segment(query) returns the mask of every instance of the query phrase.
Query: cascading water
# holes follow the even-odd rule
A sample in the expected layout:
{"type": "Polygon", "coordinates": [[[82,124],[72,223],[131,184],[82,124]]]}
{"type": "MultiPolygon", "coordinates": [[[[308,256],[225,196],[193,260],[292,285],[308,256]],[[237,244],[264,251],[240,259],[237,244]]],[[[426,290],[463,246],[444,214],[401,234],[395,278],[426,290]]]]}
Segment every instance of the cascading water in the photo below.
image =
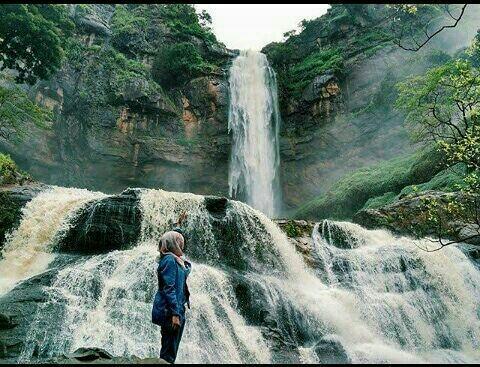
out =
{"type": "Polygon", "coordinates": [[[55,242],[55,236],[68,228],[68,217],[84,204],[92,200],[102,198],[104,194],[81,189],[56,187],[52,187],[41,193],[28,203],[22,211],[22,220],[18,228],[8,236],[0,261],[0,295],[8,291],[19,281],[40,273],[46,269],[55,256],[50,251],[55,242]]]}
{"type": "Polygon", "coordinates": [[[309,268],[279,228],[263,214],[239,202],[229,201],[224,214],[215,216],[210,213],[202,196],[143,189],[140,199],[142,218],[141,236],[136,246],[128,250],[81,258],[70,265],[61,267],[47,291],[49,301],[39,307],[28,333],[20,361],[31,361],[38,357],[49,357],[84,347],[101,347],[115,355],[149,357],[159,356],[161,330],[150,322],[151,303],[157,286],[155,275],[156,240],[182,212],[188,210],[186,251],[195,260],[190,280],[192,309],[187,311],[187,323],[177,361],[190,363],[335,362],[480,362],[480,270],[459,248],[451,247],[435,253],[424,253],[407,237],[398,238],[385,231],[370,231],[350,223],[328,222],[316,226],[312,236],[316,247],[316,268],[309,268]]]}
{"type": "Polygon", "coordinates": [[[229,129],[233,134],[233,140],[229,174],[229,193],[231,197],[243,200],[253,207],[272,217],[278,212],[280,203],[279,178],[278,174],[279,160],[279,130],[280,118],[278,106],[276,78],[273,69],[269,66],[266,56],[261,53],[249,50],[241,52],[231,65],[229,78],[230,92],[229,129]]]}

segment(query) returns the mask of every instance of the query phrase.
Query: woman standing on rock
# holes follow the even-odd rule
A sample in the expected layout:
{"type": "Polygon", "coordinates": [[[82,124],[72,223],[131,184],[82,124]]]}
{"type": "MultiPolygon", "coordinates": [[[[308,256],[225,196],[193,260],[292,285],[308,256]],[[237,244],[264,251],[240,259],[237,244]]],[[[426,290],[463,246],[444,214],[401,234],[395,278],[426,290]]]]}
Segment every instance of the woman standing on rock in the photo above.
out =
{"type": "Polygon", "coordinates": [[[160,358],[170,363],[174,363],[176,358],[185,323],[185,303],[190,309],[189,302],[189,291],[186,281],[191,269],[191,264],[185,258],[183,253],[185,240],[182,232],[178,227],[186,217],[186,213],[182,213],[175,229],[167,232],[160,238],[159,245],[160,258],[157,270],[158,282],[158,290],[155,296],[152,312],[152,322],[160,326],[162,336],[160,358]]]}

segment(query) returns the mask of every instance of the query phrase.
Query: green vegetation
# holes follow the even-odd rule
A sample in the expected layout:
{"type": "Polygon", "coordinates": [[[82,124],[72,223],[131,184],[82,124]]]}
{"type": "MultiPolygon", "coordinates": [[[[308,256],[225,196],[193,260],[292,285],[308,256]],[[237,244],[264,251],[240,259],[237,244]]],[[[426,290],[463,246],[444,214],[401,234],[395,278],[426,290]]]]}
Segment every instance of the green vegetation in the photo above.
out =
{"type": "Polygon", "coordinates": [[[188,4],[117,4],[111,20],[112,40],[112,44],[120,51],[130,56],[135,56],[148,54],[153,55],[158,47],[162,45],[162,37],[167,30],[170,40],[177,42],[191,42],[193,37],[201,40],[208,44],[218,43],[215,37],[209,26],[211,22],[211,17],[205,12],[197,14],[194,7],[188,4]]]}
{"type": "Polygon", "coordinates": [[[66,5],[22,4],[0,4],[0,70],[8,68],[17,70],[16,82],[26,82],[32,84],[39,78],[46,79],[61,66],[64,53],[63,48],[66,38],[71,35],[75,24],[69,20],[66,5]]]}
{"type": "Polygon", "coordinates": [[[161,48],[155,58],[152,70],[152,75],[155,80],[163,86],[170,88],[181,84],[195,77],[213,70],[214,66],[205,61],[192,43],[188,42],[182,42],[164,46],[161,48]]]}
{"type": "MultiPolygon", "coordinates": [[[[480,237],[480,230],[463,239],[453,236],[449,223],[452,218],[461,218],[464,223],[479,223],[480,219],[478,196],[480,189],[480,70],[476,67],[479,53],[478,35],[462,57],[449,61],[443,65],[430,69],[423,75],[412,78],[398,85],[399,96],[395,105],[406,113],[408,123],[414,137],[420,141],[434,141],[449,166],[462,166],[466,169],[460,175],[460,183],[457,177],[443,177],[450,187],[461,191],[469,199],[464,203],[456,201],[454,197],[446,199],[431,198],[424,203],[424,210],[427,214],[428,226],[435,229],[440,249],[450,243],[442,242],[442,237],[455,237],[455,242],[480,237]]],[[[443,183],[440,177],[437,181],[443,183]]]]}
{"type": "MultiPolygon", "coordinates": [[[[441,156],[435,149],[425,149],[411,155],[395,158],[371,167],[360,169],[342,179],[330,190],[299,208],[293,216],[297,218],[316,219],[328,218],[337,219],[350,219],[356,211],[362,208],[369,199],[384,195],[391,192],[396,193],[400,192],[405,186],[429,181],[432,177],[442,169],[442,161],[441,156]]],[[[390,198],[391,194],[377,200],[386,200],[390,198]]]]}
{"type": "Polygon", "coordinates": [[[30,180],[30,177],[25,173],[19,170],[17,166],[10,156],[5,154],[0,154],[0,185],[5,185],[22,183],[27,180],[30,180]]]}
{"type": "Polygon", "coordinates": [[[205,11],[201,13],[200,18],[197,14],[194,7],[189,4],[167,4],[162,7],[160,13],[166,24],[173,32],[174,36],[179,37],[184,40],[188,40],[186,36],[194,36],[199,38],[208,43],[213,43],[217,42],[216,37],[208,26],[211,22],[211,17],[205,11]]]}
{"type": "Polygon", "coordinates": [[[0,136],[7,139],[9,138],[11,133],[15,132],[21,136],[24,131],[24,126],[26,121],[29,121],[42,128],[50,127],[52,113],[48,110],[39,106],[33,102],[31,100],[26,93],[17,86],[13,86],[10,88],[0,86],[0,136]]]}
{"type": "Polygon", "coordinates": [[[369,199],[368,200],[365,204],[362,209],[372,209],[382,207],[391,203],[397,198],[397,194],[394,192],[389,191],[391,192],[384,193],[383,195],[374,197],[369,199]]]}
{"type": "Polygon", "coordinates": [[[283,228],[288,237],[298,237],[302,235],[303,233],[301,229],[297,227],[294,221],[288,221],[286,225],[283,228]]]}
{"type": "Polygon", "coordinates": [[[148,53],[150,50],[149,45],[146,39],[147,35],[145,31],[148,24],[148,20],[145,14],[144,8],[140,6],[130,11],[123,5],[116,5],[114,13],[111,20],[112,40],[112,44],[119,50],[124,53],[129,54],[134,56],[139,53],[148,53]]]}
{"type": "Polygon", "coordinates": [[[122,53],[110,46],[99,48],[95,45],[89,47],[78,41],[71,41],[67,49],[67,57],[70,66],[82,71],[84,76],[81,83],[77,86],[78,90],[79,105],[86,108],[78,111],[83,116],[88,116],[96,113],[95,106],[108,106],[113,108],[124,103],[127,96],[128,90],[134,90],[136,99],[140,100],[149,98],[160,94],[165,96],[165,100],[170,100],[165,95],[161,87],[152,79],[146,66],[141,62],[128,58],[122,53]]]}
{"type": "Polygon", "coordinates": [[[440,172],[427,182],[404,187],[399,193],[395,192],[388,192],[380,196],[370,198],[365,204],[362,209],[372,209],[381,207],[392,203],[408,195],[424,192],[429,190],[433,190],[445,192],[453,192],[457,191],[465,186],[463,179],[465,170],[463,166],[459,166],[454,169],[448,168],[440,172]]]}
{"type": "MultiPolygon", "coordinates": [[[[281,99],[291,98],[299,99],[304,89],[315,76],[320,75],[329,69],[333,70],[336,76],[341,80],[343,76],[347,74],[345,68],[359,60],[371,57],[381,50],[387,47],[409,46],[415,40],[423,43],[424,29],[427,25],[433,27],[445,21],[451,21],[447,9],[453,14],[460,9],[452,5],[449,10],[446,6],[425,4],[417,5],[399,5],[332,4],[331,8],[321,17],[311,20],[305,20],[300,23],[301,30],[298,34],[294,31],[286,32],[284,42],[271,43],[263,49],[278,74],[278,81],[281,99]]],[[[428,33],[432,33],[430,28],[428,33]]]]}
{"type": "Polygon", "coordinates": [[[474,190],[480,189],[480,84],[480,72],[469,60],[457,59],[435,68],[430,69],[425,75],[412,78],[403,83],[399,83],[399,95],[396,106],[406,112],[406,120],[416,139],[422,141],[434,141],[445,156],[448,164],[452,166],[460,163],[465,165],[467,169],[467,180],[474,190]]]}
{"type": "MultiPolygon", "coordinates": [[[[14,228],[18,223],[21,216],[21,205],[10,197],[9,194],[0,191],[0,251],[5,239],[6,234],[14,228]]],[[[27,181],[31,181],[31,177],[19,170],[14,161],[7,155],[0,153],[0,186],[16,184],[22,184],[27,181]]]]}
{"type": "Polygon", "coordinates": [[[199,75],[211,72],[215,66],[211,63],[217,60],[205,60],[204,51],[197,41],[201,40],[206,46],[218,43],[209,26],[212,18],[205,12],[197,14],[193,6],[186,4],[177,4],[131,5],[117,5],[111,22],[112,38],[112,45],[118,50],[130,58],[139,59],[145,55],[154,56],[152,71],[153,79],[165,88],[172,88],[180,85],[186,81],[199,75]]]}
{"type": "Polygon", "coordinates": [[[288,89],[294,97],[300,97],[300,94],[305,88],[317,75],[321,75],[328,70],[330,70],[338,76],[342,75],[343,69],[343,57],[338,49],[330,48],[326,48],[313,53],[308,56],[300,62],[296,64],[291,68],[286,81],[288,89]]]}

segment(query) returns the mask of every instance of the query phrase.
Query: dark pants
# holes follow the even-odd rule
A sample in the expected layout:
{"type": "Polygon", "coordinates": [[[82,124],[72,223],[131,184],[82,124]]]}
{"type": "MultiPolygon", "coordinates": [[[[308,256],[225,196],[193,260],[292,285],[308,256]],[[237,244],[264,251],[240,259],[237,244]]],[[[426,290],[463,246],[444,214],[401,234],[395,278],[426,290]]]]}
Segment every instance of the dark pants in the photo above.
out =
{"type": "Polygon", "coordinates": [[[180,327],[176,330],[170,325],[161,327],[161,336],[162,334],[161,345],[160,358],[161,358],[170,363],[174,363],[176,358],[185,323],[183,320],[180,327]]]}

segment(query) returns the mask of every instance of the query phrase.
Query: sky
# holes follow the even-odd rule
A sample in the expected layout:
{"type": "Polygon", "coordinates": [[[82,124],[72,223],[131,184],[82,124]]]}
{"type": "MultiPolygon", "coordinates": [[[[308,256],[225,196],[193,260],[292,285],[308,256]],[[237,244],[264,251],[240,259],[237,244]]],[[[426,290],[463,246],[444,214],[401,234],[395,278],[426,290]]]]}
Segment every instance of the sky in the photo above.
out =
{"type": "Polygon", "coordinates": [[[248,49],[259,50],[269,43],[275,41],[282,41],[284,33],[293,29],[298,29],[299,22],[304,19],[313,19],[325,14],[329,6],[328,4],[194,4],[198,12],[204,9],[212,16],[212,28],[218,40],[222,42],[230,49],[248,49]]]}

